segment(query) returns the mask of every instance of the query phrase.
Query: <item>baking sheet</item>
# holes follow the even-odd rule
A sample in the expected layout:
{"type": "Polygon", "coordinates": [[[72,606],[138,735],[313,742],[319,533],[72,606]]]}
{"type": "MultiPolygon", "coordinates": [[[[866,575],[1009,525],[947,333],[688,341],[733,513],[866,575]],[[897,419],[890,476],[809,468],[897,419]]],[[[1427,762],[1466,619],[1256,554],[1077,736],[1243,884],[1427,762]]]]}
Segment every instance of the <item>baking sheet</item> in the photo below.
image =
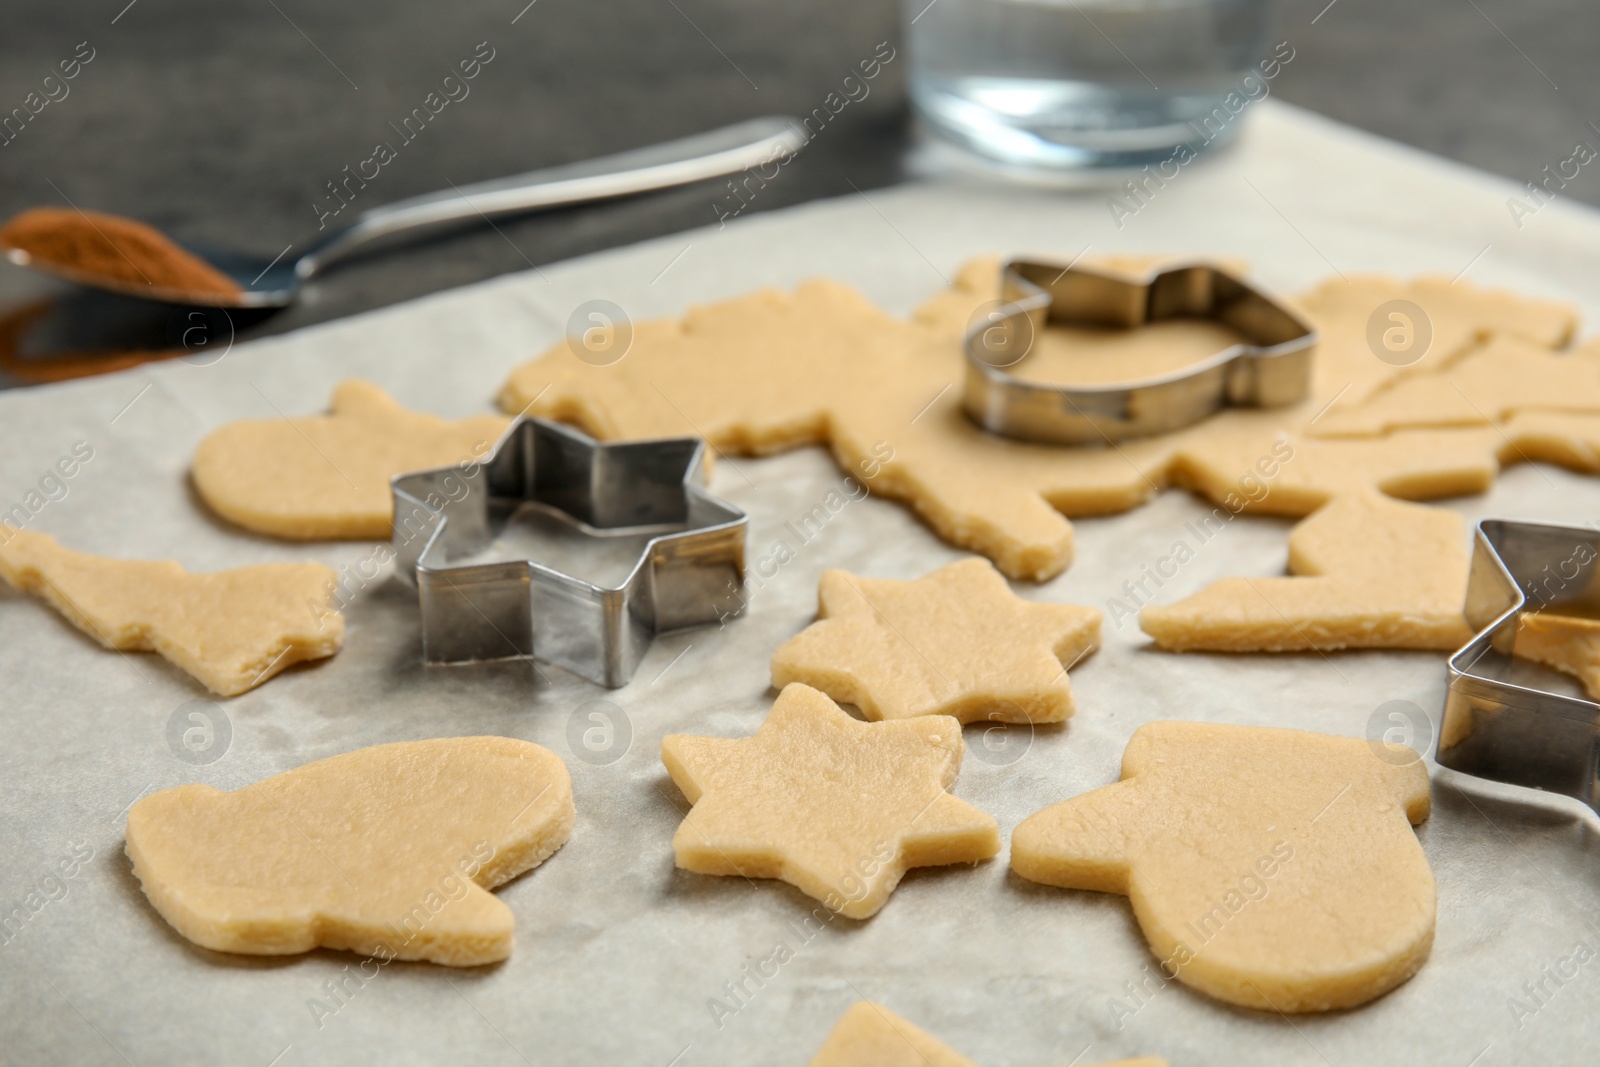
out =
{"type": "MultiPolygon", "coordinates": [[[[1228,1008],[1173,983],[1141,1002],[1127,992],[1155,967],[1123,898],[1035,886],[1008,873],[1005,854],[978,868],[913,871],[874,920],[837,920],[807,940],[796,925],[814,904],[789,886],[677,872],[668,843],[685,807],[657,758],[663,733],[752,734],[771,703],[766,664],[776,646],[811,620],[822,568],[907,578],[961,557],[895,503],[852,501],[804,545],[784,526],[840,484],[841,474],[819,449],[722,464],[712,489],[749,511],[752,561],[788,539],[795,558],[750,591],[750,612],[734,624],[660,639],[629,687],[609,693],[552,668],[421,669],[414,594],[398,581],[365,583],[349,612],[346,650],[217,707],[195,683],[154,656],[106,653],[35,602],[0,591],[1,907],[27,918],[0,948],[0,1060],[19,1063],[272,1063],[803,1064],[853,1000],[877,999],[989,1067],[1166,1055],[1175,1065],[1576,1062],[1599,1043],[1586,1024],[1600,1006],[1600,960],[1572,963],[1576,946],[1599,947],[1600,841],[1584,808],[1436,771],[1434,816],[1418,831],[1439,883],[1438,937],[1431,960],[1409,984],[1359,1011],[1291,1019],[1228,1008]],[[330,951],[283,959],[227,957],[185,943],[146,905],[121,849],[125,808],[146,792],[196,780],[229,789],[328,755],[383,741],[479,733],[517,736],[554,748],[572,769],[579,823],[569,844],[543,867],[499,891],[516,916],[518,949],[506,964],[465,971],[393,962],[362,985],[349,978],[359,958],[330,951]],[[794,958],[733,1014],[725,986],[782,942],[794,958]],[[180,742],[196,711],[215,723],[203,763],[180,742]],[[584,747],[596,711],[614,722],[609,750],[584,747]]],[[[356,568],[370,544],[285,545],[225,527],[199,506],[186,482],[187,457],[204,433],[231,419],[320,411],[338,379],[369,377],[409,406],[456,417],[487,409],[508,368],[555,340],[581,300],[610,298],[636,320],[679,313],[685,305],[826,273],[902,314],[936,290],[966,256],[991,251],[1193,251],[1244,256],[1265,283],[1291,292],[1335,272],[1447,273],[1576,301],[1595,319],[1600,216],[1557,200],[1517,228],[1504,202],[1517,188],[1267,101],[1230,155],[1183,172],[1119,229],[1100,194],[1068,195],[950,179],[764,215],[539,270],[228,351],[224,356],[0,396],[0,511],[21,499],[81,440],[94,454],[32,521],[79,550],[181,560],[198,571],[266,560],[315,559],[356,568]]],[[[1067,726],[1011,736],[999,754],[982,754],[976,727],[956,793],[997,817],[1004,835],[1039,807],[1115,780],[1122,746],[1139,723],[1166,718],[1288,725],[1360,737],[1385,701],[1410,700],[1438,720],[1444,656],[1401,652],[1231,657],[1153,652],[1133,623],[1107,620],[1104,648],[1072,671],[1080,712],[1067,726]]],[[[1077,521],[1077,564],[1024,596],[1101,606],[1206,508],[1176,490],[1129,515],[1077,521]]],[[[1463,513],[1584,522],[1600,509],[1600,481],[1526,465],[1508,471],[1488,496],[1445,503],[1463,513]]],[[[1224,576],[1281,574],[1289,521],[1240,516],[1160,591],[1172,601],[1224,576]]]]}

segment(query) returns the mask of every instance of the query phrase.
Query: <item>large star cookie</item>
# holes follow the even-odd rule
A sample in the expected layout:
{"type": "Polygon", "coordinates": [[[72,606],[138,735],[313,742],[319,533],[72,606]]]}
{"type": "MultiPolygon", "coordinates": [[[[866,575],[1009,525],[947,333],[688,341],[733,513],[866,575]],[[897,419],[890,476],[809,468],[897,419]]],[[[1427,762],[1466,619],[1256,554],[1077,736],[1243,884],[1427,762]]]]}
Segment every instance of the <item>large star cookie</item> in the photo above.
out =
{"type": "Polygon", "coordinates": [[[1121,782],[1051,806],[1020,823],[1012,838],[1012,868],[1023,877],[1055,886],[1127,894],[1143,932],[1167,974],[1213,997],[1248,1007],[1292,1013],[1358,1006],[1404,982],[1422,965],[1433,943],[1436,901],[1432,870],[1410,826],[1426,819],[1430,808],[1429,777],[1421,759],[1402,747],[1286,729],[1159,721],[1137,729],[1124,752],[1121,782]]]}
{"type": "Polygon", "coordinates": [[[192,575],[176,562],[127,560],[95,556],[66,549],[47,535],[0,526],[0,576],[15,588],[38,596],[103,645],[118,651],[155,651],[221,696],[243,693],[295,663],[331,656],[342,647],[345,620],[333,607],[334,571],[317,563],[270,563],[192,575]]]}
{"type": "Polygon", "coordinates": [[[849,918],[866,918],[879,911],[908,868],[971,862],[995,856],[999,848],[996,820],[945,791],[955,782],[964,748],[960,724],[948,716],[927,716],[896,722],[867,723],[851,718],[819,691],[797,684],[784,689],[755,736],[739,739],[670,735],[662,740],[662,757],[667,770],[692,807],[672,839],[678,867],[698,873],[781,879],[849,918]]]}
{"type": "Polygon", "coordinates": [[[1004,578],[984,559],[969,559],[946,566],[913,581],[868,580],[837,569],[823,572],[819,585],[819,620],[781,646],[771,661],[772,684],[781,687],[795,681],[813,686],[838,701],[855,704],[869,720],[900,719],[918,715],[951,715],[961,721],[1059,722],[1073,714],[1074,706],[1066,669],[1098,646],[1101,614],[1094,608],[1024,601],[1013,594],[1004,578]]]}
{"type": "Polygon", "coordinates": [[[257,955],[287,955],[323,946],[389,959],[427,960],[457,967],[504,960],[513,948],[513,915],[489,890],[543,862],[567,840],[575,820],[570,780],[560,757],[538,745],[503,737],[465,737],[378,745],[314,762],[230,793],[197,783],[161,791],[136,802],[128,815],[127,852],[146,895],[159,913],[184,937],[209,949],[257,955]]]}
{"type": "MultiPolygon", "coordinates": [[[[857,1001],[839,1020],[811,1061],[809,1067],[978,1067],[974,1062],[881,1005],[867,1001],[857,1001]]],[[[1166,1067],[1167,1060],[1152,1057],[1122,1060],[1083,1067],[1166,1067]]]]}
{"type": "Polygon", "coordinates": [[[392,502],[389,479],[399,473],[470,461],[487,453],[508,422],[504,417],[483,415],[455,422],[405,410],[374,384],[347,380],[333,390],[329,415],[238,421],[218,428],[201,441],[192,459],[192,476],[197,493],[218,514],[244,528],[290,540],[345,539],[387,539],[391,534],[392,502]]]}

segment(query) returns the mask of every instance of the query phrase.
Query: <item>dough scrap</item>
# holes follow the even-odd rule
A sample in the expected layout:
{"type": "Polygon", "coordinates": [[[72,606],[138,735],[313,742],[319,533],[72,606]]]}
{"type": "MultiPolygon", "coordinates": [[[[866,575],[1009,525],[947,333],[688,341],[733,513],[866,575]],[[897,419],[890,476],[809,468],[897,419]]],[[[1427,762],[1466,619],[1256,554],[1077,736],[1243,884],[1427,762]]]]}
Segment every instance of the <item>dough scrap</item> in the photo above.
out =
{"type": "Polygon", "coordinates": [[[1501,428],[1506,440],[1504,457],[1507,461],[1546,462],[1581,473],[1600,473],[1600,415],[1537,411],[1516,414],[1501,428]]]}
{"type": "Polygon", "coordinates": [[[900,719],[921,715],[950,715],[962,722],[1060,722],[1075,711],[1066,670],[1099,645],[1101,613],[1096,609],[1065,604],[1035,603],[1020,599],[986,559],[969,559],[946,566],[913,581],[867,579],[839,570],[824,571],[819,582],[819,619],[779,648],[772,660],[772,685],[781,688],[794,681],[813,686],[838,702],[855,704],[869,720],[900,719]]]}
{"type": "MultiPolygon", "coordinates": [[[[906,322],[887,316],[846,286],[831,281],[808,281],[791,293],[766,290],[688,311],[682,318],[639,325],[627,358],[603,368],[584,364],[562,342],[514,370],[498,396],[501,408],[573,421],[600,439],[703,433],[722,452],[762,455],[812,443],[828,445],[840,464],[876,494],[907,502],[943,539],[991,558],[1008,577],[1045,581],[1072,562],[1072,531],[1066,516],[1109,514],[1134,508],[1172,485],[1186,487],[1240,510],[1296,516],[1309,514],[1339,496],[1376,490],[1405,499],[1432,499],[1487,490],[1503,461],[1581,459],[1591,471],[1597,431],[1574,443],[1550,420],[1534,425],[1536,457],[1513,435],[1493,426],[1431,427],[1361,439],[1317,438],[1318,415],[1333,402],[1350,407],[1396,377],[1419,372],[1501,334],[1549,347],[1566,343],[1577,323],[1572,308],[1440,279],[1357,278],[1326,283],[1300,300],[1321,331],[1312,397],[1297,407],[1269,411],[1229,409],[1194,427],[1109,448],[1065,448],[1008,441],[980,431],[961,409],[961,334],[974,313],[999,294],[996,258],[967,263],[951,288],[934,296],[906,322]],[[1430,316],[1434,337],[1429,356],[1410,369],[1379,362],[1366,341],[1368,318],[1390,299],[1412,299],[1430,316]],[[1287,445],[1292,454],[1262,496],[1257,465],[1287,445]]],[[[1040,340],[1041,364],[1028,374],[1053,380],[1102,378],[1107,351],[1129,370],[1171,369],[1172,330],[1150,330],[1146,343],[1051,327],[1040,340]],[[1074,360],[1065,355],[1068,339],[1078,346],[1074,360]]],[[[1100,261],[1111,269],[1135,270],[1159,262],[1156,256],[1100,261]]]]}
{"type": "Polygon", "coordinates": [[[508,425],[508,419],[497,415],[478,416],[455,422],[405,410],[375,384],[351,379],[334,387],[329,415],[237,421],[218,428],[201,441],[192,459],[191,472],[197,493],[219,515],[244,528],[287,540],[388,539],[391,533],[392,501],[389,481],[395,474],[465,461],[485,454],[508,425]]]}
{"type": "Polygon", "coordinates": [[[1290,533],[1288,569],[1294,578],[1225,578],[1174,604],[1145,606],[1139,614],[1140,627],[1162,647],[1174,650],[1237,651],[1322,651],[1344,648],[1393,648],[1454,650],[1472,636],[1463,612],[1470,561],[1464,522],[1455,512],[1405,503],[1370,493],[1339,497],[1296,526],[1290,533]]]}
{"type": "Polygon", "coordinates": [[[799,683],[785,687],[755,736],[737,739],[668,734],[662,741],[662,759],[672,779],[692,806],[672,839],[678,867],[699,873],[782,879],[845,917],[864,919],[880,910],[908,868],[974,862],[994,856],[1000,848],[996,820],[947,792],[957,776],[964,748],[960,724],[948,716],[924,716],[901,721],[866,723],[850,717],[821,692],[799,683]]]}
{"type": "Polygon", "coordinates": [[[1377,436],[1396,429],[1424,427],[1475,426],[1501,424],[1520,412],[1542,410],[1592,414],[1600,409],[1600,343],[1592,342],[1569,352],[1556,351],[1518,336],[1495,336],[1433,373],[1416,373],[1393,379],[1361,405],[1331,409],[1315,424],[1319,436],[1377,436]]]}
{"type": "Polygon", "coordinates": [[[117,651],[155,651],[219,695],[234,696],[249,690],[295,663],[332,656],[342,647],[345,619],[334,607],[334,570],[317,563],[267,563],[193,575],[176,562],[114,559],[68,550],[46,534],[0,526],[0,576],[16,589],[38,596],[103,646],[117,651]]]}
{"type": "Polygon", "coordinates": [[[565,843],[574,824],[570,778],[560,758],[542,746],[504,737],[466,737],[383,744],[320,760],[228,793],[197,783],[157,792],[138,801],[129,811],[126,849],[149,902],[184,938],[209,949],[255,955],[289,955],[325,946],[388,959],[426,960],[451,966],[471,966],[506,959],[513,946],[513,914],[490,890],[544,861],[565,843]]]}
{"type": "MultiPolygon", "coordinates": [[[[965,1057],[882,1005],[862,1000],[852,1005],[839,1020],[811,1061],[808,1067],[979,1067],[975,1062],[965,1057]]],[[[1145,1057],[1082,1067],[1168,1067],[1165,1058],[1145,1057]]]]}
{"type": "Polygon", "coordinates": [[[1048,807],[1019,824],[1012,838],[1011,867],[1029,880],[1070,888],[1127,894],[1146,940],[1168,974],[1211,997],[1248,1007],[1287,1012],[1321,1011],[1356,1006],[1395,988],[1418,970],[1431,950],[1437,897],[1431,869],[1411,826],[1428,818],[1431,792],[1425,763],[1404,747],[1288,729],[1185,722],[1155,722],[1138,728],[1124,752],[1120,782],[1048,807]]]}
{"type": "Polygon", "coordinates": [[[1513,646],[1513,655],[1542,663],[1580,679],[1590,699],[1600,701],[1600,620],[1564,615],[1554,611],[1524,613],[1520,618],[1513,646]]]}
{"type": "Polygon", "coordinates": [[[1578,328],[1578,311],[1570,305],[1429,275],[1405,281],[1382,276],[1332,277],[1295,300],[1316,321],[1322,336],[1317,350],[1314,393],[1328,409],[1313,431],[1324,432],[1324,424],[1362,407],[1403,379],[1448,372],[1458,359],[1496,337],[1518,338],[1549,350],[1568,345],[1578,328]],[[1378,359],[1368,336],[1376,316],[1379,328],[1403,324],[1382,314],[1385,305],[1404,300],[1422,312],[1423,320],[1410,323],[1413,328],[1424,326],[1432,335],[1427,350],[1413,363],[1397,366],[1378,359]]]}

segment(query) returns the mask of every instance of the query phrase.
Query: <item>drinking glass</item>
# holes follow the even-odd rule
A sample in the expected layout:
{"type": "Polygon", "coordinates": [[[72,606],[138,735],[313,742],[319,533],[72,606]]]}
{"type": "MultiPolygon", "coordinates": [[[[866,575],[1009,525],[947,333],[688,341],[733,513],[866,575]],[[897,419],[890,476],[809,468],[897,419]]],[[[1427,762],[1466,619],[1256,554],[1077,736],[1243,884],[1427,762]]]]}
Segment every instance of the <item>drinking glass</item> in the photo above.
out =
{"type": "Polygon", "coordinates": [[[938,137],[1000,167],[1044,172],[1137,168],[1167,160],[1183,148],[1192,156],[1225,142],[1235,134],[1249,105],[1267,94],[1270,82],[1294,56],[1288,42],[1268,48],[1272,0],[904,0],[911,100],[920,119],[938,137]]]}

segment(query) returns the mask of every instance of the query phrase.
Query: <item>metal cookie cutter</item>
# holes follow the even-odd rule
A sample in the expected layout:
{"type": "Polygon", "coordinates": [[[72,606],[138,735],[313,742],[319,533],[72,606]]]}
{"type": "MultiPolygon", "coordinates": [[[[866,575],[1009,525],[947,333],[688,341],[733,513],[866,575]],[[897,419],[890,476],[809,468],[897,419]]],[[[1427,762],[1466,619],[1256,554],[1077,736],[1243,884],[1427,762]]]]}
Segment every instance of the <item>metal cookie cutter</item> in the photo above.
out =
{"type": "Polygon", "coordinates": [[[419,588],[425,663],[447,664],[529,657],[556,664],[598,684],[614,688],[627,684],[655,633],[713,622],[737,613],[744,572],[747,516],[703,489],[705,443],[691,437],[609,443],[599,442],[574,429],[536,417],[517,418],[483,461],[399,475],[390,480],[395,509],[392,540],[399,570],[419,588]],[[542,526],[548,532],[542,545],[495,551],[501,540],[542,526]],[[609,576],[578,576],[570,571],[603,569],[610,562],[609,576]]]}
{"type": "Polygon", "coordinates": [[[1465,607],[1468,621],[1479,633],[1449,660],[1449,684],[1436,754],[1438,764],[1473,776],[1575,796],[1600,813],[1600,703],[1550,691],[1536,675],[1545,670],[1511,656],[1522,615],[1550,607],[1566,614],[1600,618],[1600,534],[1589,528],[1485,519],[1477,527],[1465,607]]]}
{"type": "Polygon", "coordinates": [[[1192,424],[1227,405],[1282,406],[1304,399],[1310,389],[1312,352],[1319,336],[1310,324],[1276,300],[1217,266],[1201,263],[1169,266],[1137,280],[1084,267],[1013,259],[1002,267],[1002,305],[969,328],[965,340],[967,367],[964,404],[969,415],[990,433],[1033,441],[1067,444],[1098,443],[1168,432],[1192,424]],[[1049,320],[1084,326],[1131,328],[1180,316],[1208,318],[1227,325],[1248,339],[1182,370],[1145,379],[1106,385],[1062,386],[1022,380],[1007,371],[1028,356],[1035,338],[1049,320]]]}

